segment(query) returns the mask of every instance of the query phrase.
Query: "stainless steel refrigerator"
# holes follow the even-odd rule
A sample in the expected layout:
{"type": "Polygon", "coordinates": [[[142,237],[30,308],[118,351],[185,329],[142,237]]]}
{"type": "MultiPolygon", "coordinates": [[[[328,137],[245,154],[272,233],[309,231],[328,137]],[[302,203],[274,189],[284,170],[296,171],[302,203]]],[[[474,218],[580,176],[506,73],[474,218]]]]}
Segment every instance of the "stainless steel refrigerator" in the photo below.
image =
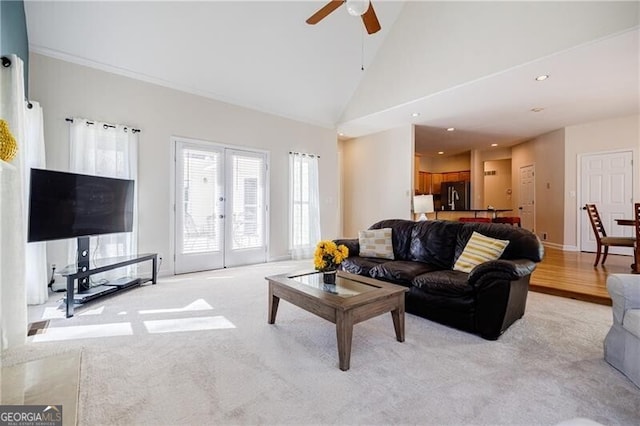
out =
{"type": "Polygon", "coordinates": [[[463,181],[459,181],[457,182],[443,182],[441,185],[441,199],[442,205],[446,211],[470,210],[470,189],[469,182],[463,181]]]}

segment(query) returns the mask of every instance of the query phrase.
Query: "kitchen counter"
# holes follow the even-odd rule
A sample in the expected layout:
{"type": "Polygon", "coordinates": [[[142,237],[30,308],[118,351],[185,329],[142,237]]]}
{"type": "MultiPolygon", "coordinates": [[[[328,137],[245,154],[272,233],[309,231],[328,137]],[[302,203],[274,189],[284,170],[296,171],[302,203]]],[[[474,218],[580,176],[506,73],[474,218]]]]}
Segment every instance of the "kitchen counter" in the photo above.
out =
{"type": "Polygon", "coordinates": [[[513,209],[469,209],[467,210],[435,210],[435,219],[439,219],[438,218],[439,213],[442,217],[443,213],[447,218],[452,216],[461,217],[470,217],[472,212],[474,217],[478,217],[478,213],[484,214],[480,217],[485,217],[489,214],[493,218],[497,217],[499,213],[513,211],[513,209]]]}

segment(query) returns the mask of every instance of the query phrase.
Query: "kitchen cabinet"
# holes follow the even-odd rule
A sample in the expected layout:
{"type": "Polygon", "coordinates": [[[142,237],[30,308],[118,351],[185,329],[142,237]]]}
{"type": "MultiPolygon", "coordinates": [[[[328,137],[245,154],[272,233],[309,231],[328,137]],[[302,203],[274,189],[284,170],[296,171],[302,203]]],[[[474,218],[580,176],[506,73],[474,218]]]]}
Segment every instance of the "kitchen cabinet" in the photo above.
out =
{"type": "Polygon", "coordinates": [[[456,182],[463,181],[470,182],[470,171],[457,171],[455,172],[435,173],[431,173],[431,193],[436,194],[441,194],[441,187],[442,183],[447,182],[456,182]]]}
{"type": "Polygon", "coordinates": [[[461,180],[460,177],[460,173],[458,172],[445,172],[447,173],[443,173],[443,177],[442,181],[445,182],[456,182],[461,180]]]}
{"type": "Polygon", "coordinates": [[[440,194],[442,180],[443,178],[443,174],[439,173],[432,173],[431,176],[431,193],[436,194],[440,194]]]}

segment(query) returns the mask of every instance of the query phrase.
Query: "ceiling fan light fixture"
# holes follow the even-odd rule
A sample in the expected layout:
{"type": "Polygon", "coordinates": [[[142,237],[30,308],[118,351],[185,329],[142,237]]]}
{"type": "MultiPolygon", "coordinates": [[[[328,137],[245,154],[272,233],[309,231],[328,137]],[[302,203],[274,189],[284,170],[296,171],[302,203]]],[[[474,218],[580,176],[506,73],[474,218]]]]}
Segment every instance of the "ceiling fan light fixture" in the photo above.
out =
{"type": "Polygon", "coordinates": [[[348,12],[351,16],[362,16],[366,12],[369,7],[369,0],[346,0],[346,8],[348,12]]]}

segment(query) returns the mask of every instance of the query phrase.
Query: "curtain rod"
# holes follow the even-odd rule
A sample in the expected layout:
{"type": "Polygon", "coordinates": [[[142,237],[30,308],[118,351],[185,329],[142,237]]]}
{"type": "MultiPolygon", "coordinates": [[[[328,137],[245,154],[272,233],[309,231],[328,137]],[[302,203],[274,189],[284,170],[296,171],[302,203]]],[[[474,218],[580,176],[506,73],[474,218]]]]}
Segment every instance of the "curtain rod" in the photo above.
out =
{"type": "MultiPolygon", "coordinates": [[[[108,124],[106,123],[102,125],[104,129],[112,128],[116,128],[116,126],[114,125],[108,124]]],[[[74,122],[73,118],[65,118],[65,121],[73,123],[74,122]]],[[[96,123],[88,120],[86,122],[87,125],[93,125],[96,123]]],[[[141,130],[132,128],[132,132],[135,133],[141,132],[141,130]]],[[[124,129],[127,130],[127,128],[125,125],[124,129]]]]}
{"type": "MultiPolygon", "coordinates": [[[[2,66],[6,68],[10,67],[12,64],[12,63],[9,57],[5,56],[2,56],[1,59],[2,66]]],[[[33,105],[28,99],[24,101],[26,101],[27,107],[28,109],[32,109],[33,105]]]]}
{"type": "Polygon", "coordinates": [[[289,154],[296,155],[308,156],[312,158],[315,158],[313,157],[320,159],[321,157],[319,155],[309,154],[304,153],[296,152],[289,151],[289,154]]]}

